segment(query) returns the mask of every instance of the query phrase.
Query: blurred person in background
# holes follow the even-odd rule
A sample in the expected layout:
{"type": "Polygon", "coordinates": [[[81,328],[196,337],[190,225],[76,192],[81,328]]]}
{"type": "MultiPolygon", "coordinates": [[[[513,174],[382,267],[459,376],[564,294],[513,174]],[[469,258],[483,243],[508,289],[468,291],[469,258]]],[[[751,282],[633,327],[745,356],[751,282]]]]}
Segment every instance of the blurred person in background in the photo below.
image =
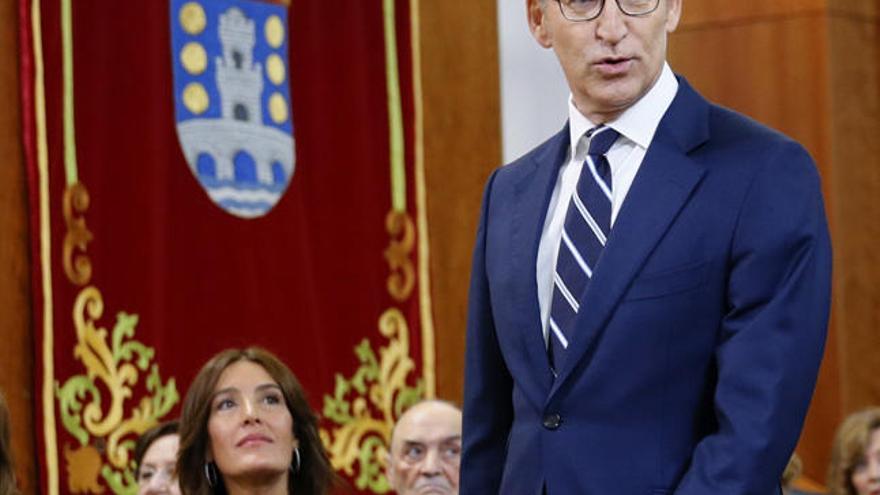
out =
{"type": "Polygon", "coordinates": [[[138,495],[180,495],[181,493],[175,469],[179,445],[179,424],[176,420],[154,426],[138,438],[134,453],[136,467],[136,477],[138,485],[138,495]]]}
{"type": "Polygon", "coordinates": [[[820,495],[815,492],[811,492],[803,491],[795,487],[795,482],[802,475],[803,464],[801,459],[797,453],[793,453],[783,473],[781,482],[784,495],[820,495]]]}
{"type": "Polygon", "coordinates": [[[849,415],[840,426],[835,437],[827,481],[830,495],[880,495],[880,408],[871,408],[849,415]]]}
{"type": "Polygon", "coordinates": [[[275,494],[326,495],[337,481],[318,434],[317,417],[308,404],[303,388],[288,367],[268,351],[254,346],[244,349],[228,349],[216,355],[205,364],[191,385],[184,400],[180,431],[181,441],[177,469],[183,493],[187,495],[230,494],[275,494]]]}
{"type": "Polygon", "coordinates": [[[390,450],[387,461],[387,478],[392,489],[399,495],[458,495],[461,448],[461,438],[462,416],[461,410],[449,402],[438,400],[425,400],[414,405],[401,415],[392,431],[390,450]]]}
{"type": "Polygon", "coordinates": [[[17,495],[18,493],[15,477],[14,466],[11,449],[10,417],[7,405],[4,397],[2,391],[0,391],[0,495],[17,495]]]}

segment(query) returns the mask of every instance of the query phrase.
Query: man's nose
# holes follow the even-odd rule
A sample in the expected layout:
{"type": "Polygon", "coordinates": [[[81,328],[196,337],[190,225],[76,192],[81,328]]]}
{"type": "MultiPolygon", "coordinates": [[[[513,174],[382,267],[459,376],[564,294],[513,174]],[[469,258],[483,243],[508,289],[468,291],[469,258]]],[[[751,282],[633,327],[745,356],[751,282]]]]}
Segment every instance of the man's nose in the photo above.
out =
{"type": "Polygon", "coordinates": [[[596,33],[597,37],[611,44],[615,44],[625,37],[627,33],[627,27],[625,21],[625,15],[620,9],[615,0],[605,0],[603,9],[599,16],[594,21],[596,24],[596,33]]]}
{"type": "Polygon", "coordinates": [[[441,471],[441,462],[439,452],[434,449],[429,449],[426,453],[424,460],[421,465],[421,473],[425,475],[438,475],[441,471]]]}

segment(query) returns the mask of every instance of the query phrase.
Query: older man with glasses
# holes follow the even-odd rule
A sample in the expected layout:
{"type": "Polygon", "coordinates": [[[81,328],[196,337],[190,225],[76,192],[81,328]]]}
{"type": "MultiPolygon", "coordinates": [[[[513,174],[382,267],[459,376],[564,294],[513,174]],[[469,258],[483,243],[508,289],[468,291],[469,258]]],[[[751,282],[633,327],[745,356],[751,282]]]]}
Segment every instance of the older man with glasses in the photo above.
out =
{"type": "Polygon", "coordinates": [[[666,64],[667,36],[678,26],[683,0],[527,0],[528,20],[536,41],[556,54],[571,89],[568,122],[560,132],[518,160],[495,171],[487,184],[474,254],[467,335],[461,494],[583,495],[751,495],[780,493],[779,479],[799,435],[822,357],[829,307],[831,252],[818,174],[810,156],[794,141],[734,112],[707,102],[666,64]]]}

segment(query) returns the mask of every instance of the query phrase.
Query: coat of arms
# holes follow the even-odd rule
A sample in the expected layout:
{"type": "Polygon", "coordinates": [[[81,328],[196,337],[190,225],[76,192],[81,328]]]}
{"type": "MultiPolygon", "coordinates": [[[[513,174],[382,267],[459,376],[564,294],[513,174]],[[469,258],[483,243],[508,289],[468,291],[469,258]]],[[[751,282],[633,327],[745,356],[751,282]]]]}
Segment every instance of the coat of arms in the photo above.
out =
{"type": "Polygon", "coordinates": [[[213,202],[231,214],[245,218],[259,217],[269,212],[284,194],[294,173],[295,157],[288,74],[287,7],[247,0],[171,0],[171,23],[176,127],[182,150],[190,169],[213,202]]]}

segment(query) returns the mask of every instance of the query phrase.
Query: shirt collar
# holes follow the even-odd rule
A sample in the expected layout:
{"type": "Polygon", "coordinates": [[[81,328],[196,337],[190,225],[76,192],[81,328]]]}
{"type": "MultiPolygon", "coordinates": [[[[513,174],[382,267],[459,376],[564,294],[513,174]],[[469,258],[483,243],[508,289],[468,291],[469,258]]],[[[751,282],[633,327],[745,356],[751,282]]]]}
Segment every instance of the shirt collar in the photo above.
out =
{"type": "MultiPolygon", "coordinates": [[[[661,119],[671,104],[677,92],[679,84],[668,64],[664,63],[657,81],[648,92],[633,105],[627,109],[615,120],[606,124],[640,147],[647,149],[651,142],[661,119]]],[[[577,145],[584,134],[595,125],[575,107],[572,95],[569,99],[569,121],[570,138],[572,157],[576,153],[577,145]]]]}

